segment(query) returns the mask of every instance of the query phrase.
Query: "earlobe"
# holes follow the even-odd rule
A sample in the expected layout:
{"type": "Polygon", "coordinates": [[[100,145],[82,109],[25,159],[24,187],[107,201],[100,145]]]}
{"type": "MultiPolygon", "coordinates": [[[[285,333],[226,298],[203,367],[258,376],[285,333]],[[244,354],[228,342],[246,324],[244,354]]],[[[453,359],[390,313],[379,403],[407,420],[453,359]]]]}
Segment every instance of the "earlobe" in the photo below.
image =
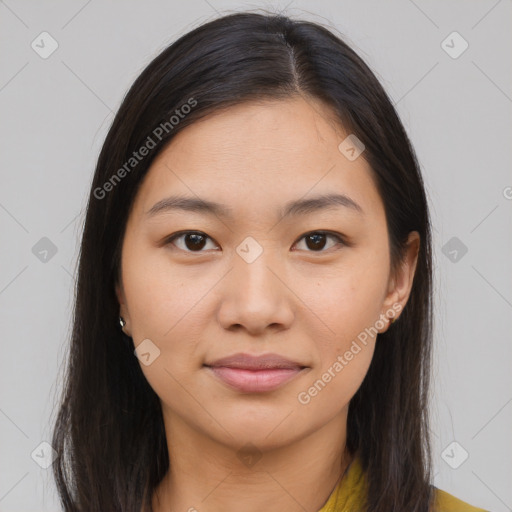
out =
{"type": "Polygon", "coordinates": [[[129,315],[127,310],[123,287],[119,283],[115,283],[115,292],[120,306],[120,310],[118,320],[121,330],[127,335],[131,337],[131,328],[126,324],[129,324],[129,315]]]}

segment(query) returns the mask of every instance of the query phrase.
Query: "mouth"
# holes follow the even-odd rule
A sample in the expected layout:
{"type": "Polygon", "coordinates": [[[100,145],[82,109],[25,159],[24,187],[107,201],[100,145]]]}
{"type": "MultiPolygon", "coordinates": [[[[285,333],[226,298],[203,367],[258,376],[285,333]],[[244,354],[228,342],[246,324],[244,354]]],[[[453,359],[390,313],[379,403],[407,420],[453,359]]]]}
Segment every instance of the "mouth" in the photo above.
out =
{"type": "Polygon", "coordinates": [[[308,367],[275,354],[252,356],[248,354],[236,354],[227,358],[220,359],[204,366],[213,376],[237,391],[248,393],[258,393],[272,391],[281,387],[308,368],[308,367]]]}
{"type": "Polygon", "coordinates": [[[272,391],[282,386],[304,370],[299,368],[278,368],[272,369],[254,370],[226,367],[213,367],[205,366],[213,375],[229,386],[239,391],[247,393],[258,393],[272,391]]]}

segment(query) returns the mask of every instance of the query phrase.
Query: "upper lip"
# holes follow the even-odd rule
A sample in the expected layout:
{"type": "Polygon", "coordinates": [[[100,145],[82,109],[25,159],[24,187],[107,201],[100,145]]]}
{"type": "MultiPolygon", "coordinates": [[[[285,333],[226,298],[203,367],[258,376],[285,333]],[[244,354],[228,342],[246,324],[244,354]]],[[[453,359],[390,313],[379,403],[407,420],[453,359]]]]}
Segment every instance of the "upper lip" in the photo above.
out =
{"type": "Polygon", "coordinates": [[[299,363],[286,358],[277,354],[265,354],[257,356],[250,355],[250,354],[239,353],[227,357],[216,360],[214,362],[205,364],[206,366],[215,367],[228,367],[233,368],[254,370],[271,369],[301,369],[305,367],[299,363]]]}

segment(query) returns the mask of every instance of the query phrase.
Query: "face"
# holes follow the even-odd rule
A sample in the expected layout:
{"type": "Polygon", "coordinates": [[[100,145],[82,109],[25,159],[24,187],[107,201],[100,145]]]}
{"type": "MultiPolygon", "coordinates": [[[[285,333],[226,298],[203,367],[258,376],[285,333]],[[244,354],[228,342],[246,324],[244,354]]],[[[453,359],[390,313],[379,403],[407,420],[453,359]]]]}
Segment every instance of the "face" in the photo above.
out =
{"type": "Polygon", "coordinates": [[[153,162],[132,206],[122,247],[121,279],[116,288],[125,327],[141,354],[141,369],[162,403],[166,424],[185,425],[211,440],[238,447],[250,441],[262,450],[294,442],[321,428],[333,419],[346,418],[349,401],[362,383],[372,358],[378,333],[390,327],[388,317],[398,317],[410,293],[419,241],[413,232],[410,245],[399,274],[390,274],[389,245],[384,207],[363,154],[350,160],[338,147],[349,134],[332,120],[332,113],[320,101],[299,97],[288,100],[241,104],[185,127],[153,162]],[[256,356],[274,354],[292,363],[264,370],[211,367],[217,360],[238,354],[256,356]],[[201,208],[185,203],[158,203],[172,196],[204,201],[201,208]],[[311,201],[327,195],[340,195],[329,202],[311,201]],[[218,210],[208,211],[204,202],[220,203],[218,210]]]}

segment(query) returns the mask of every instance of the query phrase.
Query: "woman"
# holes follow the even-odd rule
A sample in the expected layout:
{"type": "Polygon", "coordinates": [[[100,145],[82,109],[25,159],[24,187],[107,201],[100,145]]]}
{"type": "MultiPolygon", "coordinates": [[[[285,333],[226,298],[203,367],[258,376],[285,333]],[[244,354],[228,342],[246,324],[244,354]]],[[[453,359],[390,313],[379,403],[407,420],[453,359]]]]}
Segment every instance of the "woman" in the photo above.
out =
{"type": "Polygon", "coordinates": [[[276,15],[237,13],[209,22],[186,34],[155,58],[135,81],[117,113],[100,154],[90,194],[80,256],[72,341],[62,402],[54,430],[53,444],[59,455],[53,470],[65,511],[323,511],[481,511],[432,487],[427,405],[432,337],[432,276],[430,223],[424,186],[414,151],[390,100],[369,68],[344,42],[320,25],[276,15]]]}

